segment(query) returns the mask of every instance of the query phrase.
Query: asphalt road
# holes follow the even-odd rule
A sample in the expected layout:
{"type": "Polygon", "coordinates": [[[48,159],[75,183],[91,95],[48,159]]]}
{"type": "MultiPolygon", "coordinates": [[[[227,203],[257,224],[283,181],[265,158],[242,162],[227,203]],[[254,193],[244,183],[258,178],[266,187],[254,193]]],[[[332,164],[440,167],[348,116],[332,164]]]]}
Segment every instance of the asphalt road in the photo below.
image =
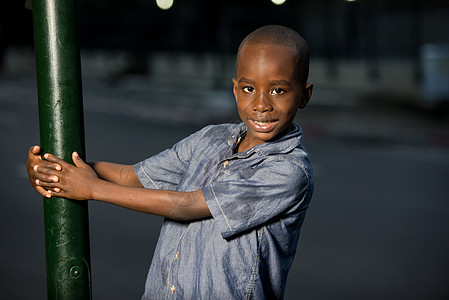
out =
{"type": "MultiPolygon", "coordinates": [[[[316,130],[307,131],[309,122],[304,118],[306,146],[311,154],[316,176],[315,193],[303,229],[297,255],[288,280],[286,299],[447,299],[449,295],[447,280],[449,273],[449,227],[448,208],[449,152],[447,148],[408,144],[393,144],[335,138],[315,134],[316,130]]],[[[14,78],[0,85],[0,126],[2,169],[0,173],[2,207],[0,220],[2,243],[0,251],[2,299],[42,299],[46,298],[43,210],[41,198],[30,187],[25,172],[25,161],[28,147],[39,142],[36,97],[32,78],[14,78]],[[16,86],[6,92],[12,80],[16,86]]],[[[102,203],[90,202],[90,222],[93,299],[139,299],[142,294],[146,275],[160,227],[161,218],[138,213],[102,203]]],[[[103,160],[131,164],[167,148],[180,139],[200,128],[203,124],[146,118],[135,118],[119,109],[111,112],[106,105],[92,107],[88,93],[85,118],[86,136],[86,151],[88,160],[103,160]]],[[[309,111],[319,117],[320,111],[312,106],[309,111]]]]}

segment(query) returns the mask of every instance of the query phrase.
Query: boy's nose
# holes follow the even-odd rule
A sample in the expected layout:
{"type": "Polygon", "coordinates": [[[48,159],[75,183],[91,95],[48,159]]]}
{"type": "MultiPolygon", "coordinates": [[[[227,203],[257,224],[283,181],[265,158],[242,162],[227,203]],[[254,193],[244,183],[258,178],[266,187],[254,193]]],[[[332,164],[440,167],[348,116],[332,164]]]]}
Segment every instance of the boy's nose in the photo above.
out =
{"type": "Polygon", "coordinates": [[[267,96],[262,93],[256,97],[256,98],[253,109],[254,111],[263,112],[270,112],[274,109],[273,108],[270,101],[267,96]]]}

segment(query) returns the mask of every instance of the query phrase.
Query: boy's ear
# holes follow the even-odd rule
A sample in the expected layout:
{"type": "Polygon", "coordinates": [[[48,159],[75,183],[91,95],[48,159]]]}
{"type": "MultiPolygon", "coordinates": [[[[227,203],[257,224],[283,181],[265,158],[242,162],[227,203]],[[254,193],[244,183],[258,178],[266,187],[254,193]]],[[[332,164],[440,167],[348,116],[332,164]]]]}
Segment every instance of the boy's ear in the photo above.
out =
{"type": "Polygon", "coordinates": [[[233,91],[236,102],[237,100],[237,95],[238,83],[236,78],[234,78],[232,79],[233,85],[233,91]]]}
{"type": "Polygon", "coordinates": [[[311,83],[307,83],[304,88],[303,91],[301,99],[299,105],[299,109],[303,109],[308,103],[311,98],[313,89],[313,84],[311,83]]]}

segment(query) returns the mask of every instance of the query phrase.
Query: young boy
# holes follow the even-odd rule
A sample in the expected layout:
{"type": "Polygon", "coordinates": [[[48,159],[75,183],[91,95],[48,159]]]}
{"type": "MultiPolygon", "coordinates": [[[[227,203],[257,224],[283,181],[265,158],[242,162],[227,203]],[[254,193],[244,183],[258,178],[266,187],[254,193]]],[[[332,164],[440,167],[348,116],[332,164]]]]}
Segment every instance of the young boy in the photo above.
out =
{"type": "Polygon", "coordinates": [[[111,203],[124,207],[165,217],[148,275],[143,299],[281,299],[284,295],[286,279],[296,251],[301,226],[313,192],[313,176],[309,157],[302,144],[302,129],[292,122],[298,109],[304,108],[311,97],[312,84],[307,83],[309,60],[308,47],[304,39],[291,29],[280,26],[263,26],[244,38],[238,50],[233,90],[239,113],[243,123],[208,126],[179,142],[171,148],[132,166],[98,162],[87,165],[73,152],[74,166],[50,154],[44,154],[46,161],[41,159],[39,146],[31,147],[28,158],[27,168],[31,183],[41,195],[49,198],[53,196],[82,200],[92,199],[111,203]]]}

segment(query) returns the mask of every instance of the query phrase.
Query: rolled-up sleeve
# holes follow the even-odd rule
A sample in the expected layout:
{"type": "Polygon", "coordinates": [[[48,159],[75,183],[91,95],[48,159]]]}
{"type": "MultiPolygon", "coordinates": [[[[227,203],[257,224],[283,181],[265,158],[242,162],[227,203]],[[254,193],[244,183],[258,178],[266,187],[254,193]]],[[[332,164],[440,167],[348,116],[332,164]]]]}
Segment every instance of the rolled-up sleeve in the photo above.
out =
{"type": "Polygon", "coordinates": [[[212,215],[220,229],[222,237],[227,239],[266,223],[285,214],[301,210],[306,208],[310,199],[309,195],[311,187],[310,178],[301,166],[284,159],[267,160],[267,161],[254,167],[249,167],[235,172],[231,171],[229,175],[219,179],[202,188],[202,191],[212,215]]]}
{"type": "Polygon", "coordinates": [[[176,190],[177,187],[184,174],[190,159],[191,158],[196,146],[210,127],[210,125],[176,143],[172,148],[165,150],[160,153],[149,158],[134,165],[134,171],[142,185],[146,188],[157,189],[176,190]]]}

